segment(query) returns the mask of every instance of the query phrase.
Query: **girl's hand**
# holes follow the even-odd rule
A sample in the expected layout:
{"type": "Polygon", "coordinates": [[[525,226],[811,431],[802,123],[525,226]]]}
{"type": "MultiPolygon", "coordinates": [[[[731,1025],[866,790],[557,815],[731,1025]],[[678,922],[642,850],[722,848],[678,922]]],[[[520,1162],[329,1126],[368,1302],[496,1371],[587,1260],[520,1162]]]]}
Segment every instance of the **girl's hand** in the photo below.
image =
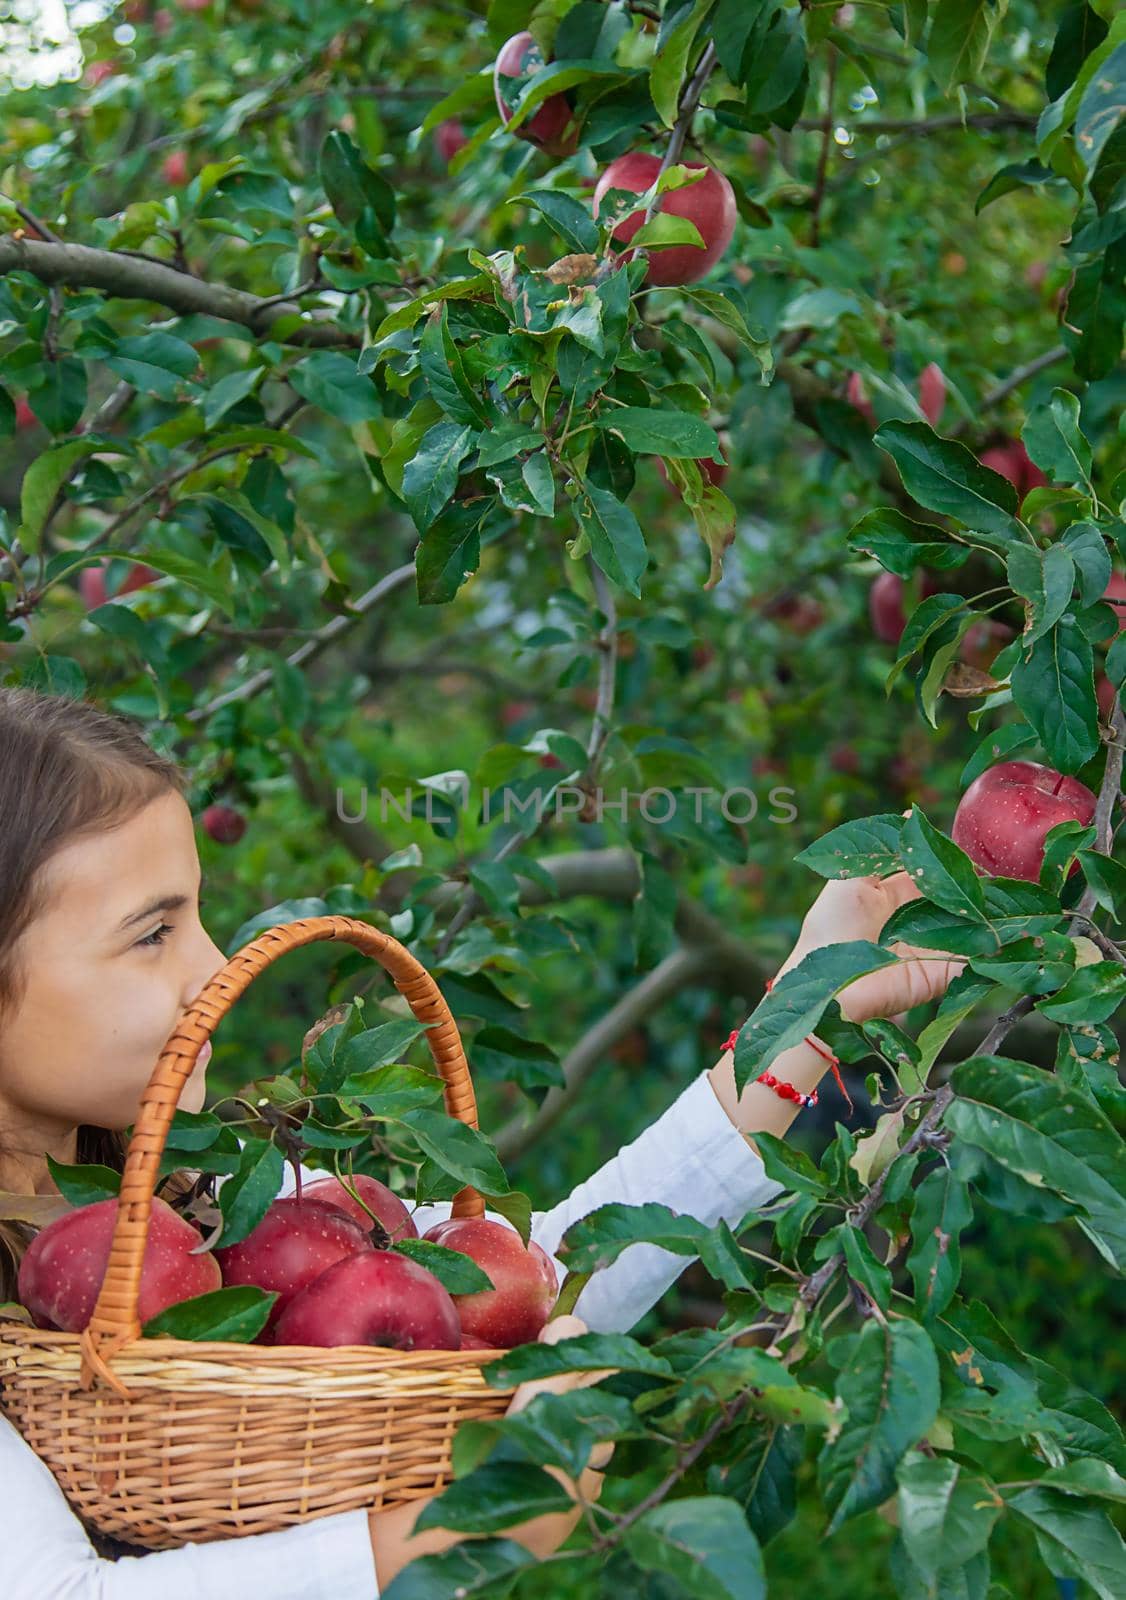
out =
{"type": "MultiPolygon", "coordinates": [[[[797,943],[777,974],[779,978],[814,949],[851,941],[878,942],[886,921],[901,904],[922,896],[907,871],[901,871],[880,880],[879,875],[827,881],[805,917],[797,943]]],[[[952,980],[964,970],[966,959],[898,942],[891,947],[899,961],[856,980],[835,997],[845,1019],[859,1023],[875,1017],[893,1017],[925,1001],[941,998],[952,980]]]]}
{"type": "MultiPolygon", "coordinates": [[[[424,1555],[439,1553],[474,1535],[441,1528],[428,1529],[416,1534],[412,1531],[416,1519],[435,1496],[427,1496],[384,1511],[371,1511],[368,1518],[378,1583],[382,1592],[405,1565],[424,1555]]],[[[496,1535],[518,1541],[540,1561],[555,1552],[572,1533],[583,1512],[578,1500],[597,1501],[602,1488],[602,1472],[614,1450],[612,1441],[594,1447],[588,1467],[581,1473],[577,1484],[560,1469],[548,1466],[544,1469],[561,1483],[575,1503],[573,1510],[543,1515],[525,1521],[496,1535]]],[[[559,1393],[598,1382],[609,1370],[567,1373],[518,1385],[508,1406],[508,1415],[521,1410],[540,1392],[559,1393]]],[[[573,1315],[562,1315],[548,1322],[538,1338],[548,1344],[587,1333],[586,1324],[573,1315]]]]}

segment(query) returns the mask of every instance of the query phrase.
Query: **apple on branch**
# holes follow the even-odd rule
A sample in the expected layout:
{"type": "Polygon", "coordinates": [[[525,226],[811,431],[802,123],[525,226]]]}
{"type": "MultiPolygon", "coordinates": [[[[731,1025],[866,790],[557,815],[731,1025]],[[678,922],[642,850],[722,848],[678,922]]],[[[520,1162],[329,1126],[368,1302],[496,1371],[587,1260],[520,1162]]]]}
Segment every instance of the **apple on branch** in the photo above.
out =
{"type": "MultiPolygon", "coordinates": [[[[907,618],[904,602],[906,590],[905,581],[894,573],[885,570],[873,581],[869,593],[869,612],[873,631],[878,639],[886,643],[897,644],[906,628],[907,618]]],[[[921,594],[923,598],[938,591],[930,573],[924,572],[921,584],[921,594]]]]}
{"type": "MultiPolygon", "coordinates": [[[[75,1333],[83,1331],[92,1317],[109,1261],[118,1203],[113,1197],[71,1210],[41,1229],[24,1254],[18,1272],[18,1297],[37,1327],[75,1333]]],[[[220,1264],[212,1252],[191,1253],[203,1243],[199,1230],[161,1198],[154,1196],[143,1260],[137,1313],[142,1325],[173,1304],[218,1290],[222,1283],[220,1264]]]]}
{"type": "Polygon", "coordinates": [[[950,836],[983,873],[1038,882],[1046,837],[1051,828],[1070,819],[1088,825],[1094,818],[1097,797],[1079,780],[1033,761],[1011,760],[988,769],[970,784],[958,806],[950,836]]]}
{"type": "MultiPolygon", "coordinates": [[[[494,93],[499,114],[506,123],[509,119],[520,90],[514,92],[511,80],[529,77],[545,64],[539,47],[531,32],[523,31],[509,38],[501,48],[494,63],[494,93]]],[[[565,96],[561,93],[546,98],[525,121],[513,131],[517,137],[527,140],[558,159],[573,154],[577,144],[577,131],[566,132],[572,120],[571,107],[565,96]]]]}
{"type": "MultiPolygon", "coordinates": [[[[653,212],[684,218],[696,226],[703,243],[651,247],[648,257],[646,282],[655,286],[675,286],[694,282],[706,275],[724,254],[732,239],[737,218],[736,195],[726,175],[706,163],[688,162],[679,164],[704,176],[662,193],[653,212]]],[[[593,214],[597,219],[603,198],[613,189],[643,194],[653,185],[661,169],[661,157],[644,151],[632,151],[613,160],[600,175],[593,196],[593,214]]],[[[641,229],[645,217],[643,208],[625,216],[613,229],[612,240],[627,245],[641,229]]]]}
{"type": "Polygon", "coordinates": [[[452,1218],[432,1226],[422,1237],[468,1255],[488,1276],[495,1288],[455,1298],[462,1331],[501,1349],[536,1340],[548,1320],[558,1294],[558,1280],[553,1262],[534,1240],[526,1247],[516,1229],[488,1218],[452,1218]]]}
{"type": "Polygon", "coordinates": [[[226,804],[214,804],[205,808],[200,820],[205,832],[218,843],[228,845],[237,843],[244,835],[247,825],[245,814],[226,804]]]}
{"type": "Polygon", "coordinates": [[[257,1226],[242,1240],[215,1250],[224,1285],[252,1285],[278,1294],[257,1343],[271,1343],[278,1321],[291,1300],[336,1262],[359,1251],[374,1251],[369,1233],[337,1207],[324,1201],[286,1196],[274,1200],[257,1226]]]}

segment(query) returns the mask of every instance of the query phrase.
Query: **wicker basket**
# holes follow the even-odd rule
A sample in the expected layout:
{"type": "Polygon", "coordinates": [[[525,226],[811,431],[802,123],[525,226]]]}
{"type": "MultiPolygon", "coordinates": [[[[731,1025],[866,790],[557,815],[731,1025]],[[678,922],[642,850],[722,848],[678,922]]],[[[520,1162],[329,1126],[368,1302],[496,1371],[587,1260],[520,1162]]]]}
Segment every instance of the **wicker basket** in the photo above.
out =
{"type": "MultiPolygon", "coordinates": [[[[254,978],[286,951],[321,940],[344,940],[383,964],[421,1023],[444,1084],[447,1114],[476,1128],[476,1101],[458,1028],[434,979],[396,940],[364,922],[336,914],[275,926],[235,954],[205,988],[169,1039],[141,1102],[124,1169],[109,1262],[91,1321],[81,1334],[37,1330],[13,1321],[0,1321],[0,1405],[52,1472],[77,1513],[93,1529],[151,1550],[276,1530],[332,1513],[391,1505],[432,1493],[449,1481],[451,1440],[461,1421],[503,1415],[513,1391],[489,1388],[479,1368],[498,1352],[399,1351],[364,1346],[310,1347],[141,1338],[137,1311],[142,1261],[159,1164],[179,1097],[205,1040],[254,978]]],[[[467,1186],[453,1200],[454,1217],[479,1217],[486,1210],[480,1193],[467,1186]]]]}

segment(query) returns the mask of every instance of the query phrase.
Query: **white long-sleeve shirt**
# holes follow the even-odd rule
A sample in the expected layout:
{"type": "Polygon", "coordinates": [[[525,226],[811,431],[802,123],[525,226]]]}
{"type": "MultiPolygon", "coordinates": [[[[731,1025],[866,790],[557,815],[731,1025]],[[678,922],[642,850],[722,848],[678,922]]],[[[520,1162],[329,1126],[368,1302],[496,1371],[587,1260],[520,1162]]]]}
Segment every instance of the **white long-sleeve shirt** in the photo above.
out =
{"type": "MultiPolygon", "coordinates": [[[[100,1558],[52,1474],[9,1420],[0,1414],[0,1482],[4,1515],[0,1539],[0,1593],[4,1600],[212,1600],[244,1600],[251,1591],[265,1600],[379,1600],[367,1510],[331,1514],[287,1529],[108,1560],[100,1558]]],[[[660,1117],[552,1210],[533,1214],[531,1235],[551,1256],[570,1225],[603,1204],[659,1202],[712,1226],[722,1218],[732,1225],[777,1194],[758,1157],[724,1111],[703,1072],[660,1117]]],[[[614,1263],[595,1274],[585,1286],[574,1309],[593,1332],[628,1331],[680,1275],[690,1259],[644,1243],[629,1246],[614,1263]]],[[[420,1233],[450,1214],[447,1202],[418,1208],[413,1214],[420,1233]]],[[[288,1167],[282,1193],[294,1188],[293,1169],[288,1167]]],[[[303,1168],[303,1176],[312,1181],[325,1175],[303,1168]]]]}

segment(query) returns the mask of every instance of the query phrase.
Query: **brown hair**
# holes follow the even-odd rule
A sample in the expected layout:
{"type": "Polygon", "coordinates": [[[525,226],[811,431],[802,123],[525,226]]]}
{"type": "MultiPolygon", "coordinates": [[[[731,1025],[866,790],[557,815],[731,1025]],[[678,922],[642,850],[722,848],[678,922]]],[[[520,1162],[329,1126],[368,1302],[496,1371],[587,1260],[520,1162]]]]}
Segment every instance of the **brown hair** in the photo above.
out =
{"type": "MultiPolygon", "coordinates": [[[[184,795],[189,779],[179,766],[150,747],[136,724],[85,701],[39,693],[22,687],[0,686],[0,1026],[22,1000],[28,977],[18,960],[21,936],[47,905],[43,868],[66,843],[122,825],[152,801],[171,791],[184,795]]],[[[18,1266],[35,1232],[29,1225],[0,1219],[0,1302],[16,1300],[18,1266]]],[[[77,1134],[77,1163],[99,1163],[122,1172],[128,1143],[123,1132],[83,1124],[77,1134]]],[[[185,1191],[191,1182],[173,1174],[166,1182],[164,1199],[185,1191]]]]}

